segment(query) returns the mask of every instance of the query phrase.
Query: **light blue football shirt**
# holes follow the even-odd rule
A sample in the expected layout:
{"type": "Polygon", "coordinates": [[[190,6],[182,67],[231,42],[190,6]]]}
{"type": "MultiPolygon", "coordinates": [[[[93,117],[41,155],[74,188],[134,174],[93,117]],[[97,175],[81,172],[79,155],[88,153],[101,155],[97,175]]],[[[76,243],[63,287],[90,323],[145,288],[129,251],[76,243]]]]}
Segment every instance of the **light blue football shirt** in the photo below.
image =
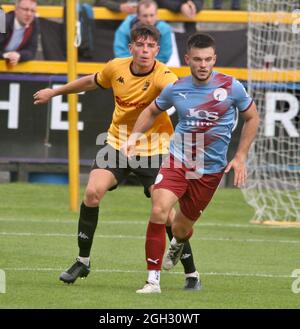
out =
{"type": "Polygon", "coordinates": [[[210,79],[208,83],[203,85],[195,85],[192,80],[192,76],[181,79],[165,88],[155,101],[160,110],[164,111],[173,106],[175,107],[178,115],[178,123],[175,129],[175,133],[171,141],[170,148],[170,153],[178,160],[201,174],[217,173],[223,171],[227,163],[227,152],[231,137],[231,134],[235,119],[236,114],[235,107],[241,112],[247,111],[252,103],[252,100],[241,83],[233,77],[213,71],[210,79]],[[196,166],[195,163],[202,163],[202,166],[196,166]]]}

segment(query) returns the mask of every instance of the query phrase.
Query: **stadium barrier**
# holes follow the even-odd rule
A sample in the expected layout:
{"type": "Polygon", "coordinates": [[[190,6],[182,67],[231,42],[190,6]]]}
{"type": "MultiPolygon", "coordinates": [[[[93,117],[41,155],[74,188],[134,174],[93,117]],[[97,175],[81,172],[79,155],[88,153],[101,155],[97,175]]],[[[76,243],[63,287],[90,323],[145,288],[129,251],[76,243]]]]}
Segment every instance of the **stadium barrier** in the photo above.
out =
{"type": "MultiPolygon", "coordinates": [[[[180,13],[174,13],[166,9],[158,9],[158,18],[162,20],[173,22],[183,22],[190,21],[210,23],[216,22],[221,23],[242,23],[247,24],[250,18],[252,22],[263,23],[267,22],[272,23],[277,23],[292,24],[295,19],[292,13],[284,12],[273,12],[249,13],[245,11],[211,10],[201,10],[195,17],[195,19],[190,19],[180,13]]],[[[114,12],[104,7],[93,7],[95,19],[108,20],[123,20],[127,15],[123,13],[114,12]]],[[[59,6],[38,6],[37,13],[40,17],[51,18],[63,18],[63,7],[59,6]]],[[[14,9],[14,5],[2,5],[3,11],[9,11],[14,9]]]]}
{"type": "MultiPolygon", "coordinates": [[[[67,63],[59,61],[30,61],[18,64],[17,66],[8,68],[6,63],[4,60],[0,60],[0,72],[7,73],[26,73],[49,74],[67,74],[67,63]]],[[[263,69],[254,69],[252,72],[252,79],[256,81],[266,81],[281,82],[282,80],[294,82],[296,81],[300,81],[300,70],[284,70],[270,71],[263,69]]],[[[248,77],[248,72],[247,68],[215,67],[215,70],[224,74],[231,75],[240,80],[247,81],[248,77]]],[[[77,65],[77,72],[79,75],[90,74],[94,73],[100,70],[104,67],[104,63],[97,63],[79,62],[77,65]]],[[[183,77],[190,74],[189,68],[184,66],[185,67],[171,67],[172,71],[179,77],[183,77]]]]}
{"type": "MultiPolygon", "coordinates": [[[[194,19],[190,19],[180,13],[174,13],[166,9],[158,9],[158,19],[163,20],[174,22],[196,21],[197,22],[212,22],[235,23],[247,23],[248,19],[248,13],[245,11],[228,11],[224,10],[220,11],[214,10],[203,10],[198,13],[194,19]]],[[[106,20],[123,20],[128,14],[115,12],[108,9],[104,7],[93,7],[95,19],[106,20]]],[[[50,18],[55,18],[55,19],[63,17],[63,6],[37,6],[37,13],[39,17],[50,18]]],[[[14,5],[1,5],[5,12],[9,11],[14,9],[14,5]]]]}
{"type": "MultiPolygon", "coordinates": [[[[0,72],[7,73],[49,74],[67,74],[67,63],[59,61],[30,61],[21,63],[14,67],[7,67],[5,60],[0,60],[0,72]]],[[[77,73],[80,75],[88,74],[92,74],[100,70],[104,67],[104,63],[99,63],[77,62],[77,73]]],[[[247,68],[238,68],[216,67],[216,70],[225,74],[233,75],[238,79],[243,80],[247,80],[247,68]]],[[[172,71],[178,76],[181,77],[186,76],[190,74],[189,67],[172,67],[172,71]]],[[[300,71],[299,73],[299,81],[300,79],[300,71]]],[[[273,78],[276,78],[275,74],[273,78]]]]}

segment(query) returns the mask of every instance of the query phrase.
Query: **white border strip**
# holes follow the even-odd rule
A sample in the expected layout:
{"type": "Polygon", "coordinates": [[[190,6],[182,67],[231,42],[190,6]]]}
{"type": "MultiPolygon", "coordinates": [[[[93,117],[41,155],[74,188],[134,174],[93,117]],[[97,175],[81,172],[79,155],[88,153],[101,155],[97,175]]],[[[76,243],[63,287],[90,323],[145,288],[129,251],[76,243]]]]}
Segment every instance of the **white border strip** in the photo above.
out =
{"type": "MultiPolygon", "coordinates": [[[[257,273],[248,273],[228,272],[201,272],[198,274],[205,276],[214,276],[247,277],[254,277],[275,278],[292,278],[292,275],[282,274],[257,273]]],[[[59,272],[65,270],[64,268],[31,268],[27,267],[21,268],[15,268],[9,267],[7,268],[2,269],[6,271],[11,271],[18,272],[16,271],[35,272],[59,272]]],[[[99,273],[130,273],[128,274],[146,273],[146,270],[131,270],[111,269],[92,269],[92,272],[99,273]]],[[[162,272],[164,273],[174,275],[183,275],[183,272],[162,272]]]]}
{"type": "MultiPolygon", "coordinates": [[[[266,239],[239,239],[220,237],[200,237],[202,238],[193,237],[193,241],[212,241],[241,242],[246,243],[244,242],[251,243],[275,243],[296,244],[300,244],[300,240],[288,240],[266,239]]],[[[22,232],[0,232],[0,236],[13,236],[11,237],[17,236],[30,237],[34,236],[43,237],[72,237],[72,238],[77,236],[76,234],[60,233],[44,233],[22,232]]],[[[116,239],[145,240],[145,236],[125,235],[101,235],[97,234],[93,237],[97,238],[116,239]]]]}
{"type": "MultiPolygon", "coordinates": [[[[283,226],[273,225],[275,226],[269,225],[260,225],[248,224],[226,223],[216,223],[212,222],[206,223],[199,221],[194,226],[209,227],[220,227],[243,228],[251,228],[276,229],[299,228],[299,226],[283,226]]],[[[43,224],[47,223],[58,224],[68,224],[77,225],[78,220],[73,218],[68,220],[52,219],[31,219],[23,218],[25,219],[17,218],[19,219],[13,218],[9,219],[5,218],[0,218],[0,222],[16,222],[25,223],[23,222],[30,223],[43,223],[43,224]]],[[[145,221],[135,220],[137,221],[131,220],[100,220],[99,223],[100,225],[104,224],[105,225],[147,225],[147,218],[145,221]]]]}

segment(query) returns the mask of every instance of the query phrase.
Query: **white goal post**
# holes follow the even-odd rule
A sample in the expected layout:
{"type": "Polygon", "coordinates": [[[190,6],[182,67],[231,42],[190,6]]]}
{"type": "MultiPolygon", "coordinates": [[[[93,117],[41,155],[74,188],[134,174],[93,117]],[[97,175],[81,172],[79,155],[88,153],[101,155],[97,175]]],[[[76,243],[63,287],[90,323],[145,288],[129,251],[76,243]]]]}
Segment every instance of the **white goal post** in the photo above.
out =
{"type": "Polygon", "coordinates": [[[242,190],[246,200],[255,210],[254,219],[260,222],[267,221],[279,221],[300,222],[300,113],[299,109],[300,89],[300,0],[248,0],[249,23],[248,28],[248,91],[255,101],[260,115],[261,123],[259,128],[258,135],[250,152],[248,160],[248,182],[242,190]]]}

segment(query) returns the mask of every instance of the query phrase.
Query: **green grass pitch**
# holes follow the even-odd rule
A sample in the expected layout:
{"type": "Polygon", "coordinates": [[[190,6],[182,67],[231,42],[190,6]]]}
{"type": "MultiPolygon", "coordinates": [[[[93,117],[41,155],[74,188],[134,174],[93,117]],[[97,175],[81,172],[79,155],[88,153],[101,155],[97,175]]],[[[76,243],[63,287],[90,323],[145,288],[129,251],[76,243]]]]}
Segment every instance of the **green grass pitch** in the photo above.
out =
{"type": "Polygon", "coordinates": [[[220,189],[202,217],[195,226],[194,234],[191,240],[195,261],[203,283],[203,290],[199,292],[183,292],[184,277],[181,263],[170,272],[163,272],[161,276],[162,293],[153,295],[139,295],[134,292],[143,285],[147,275],[144,257],[144,245],[146,225],[150,209],[150,202],[145,198],[141,187],[122,187],[106,195],[101,205],[100,216],[91,256],[92,270],[87,279],[77,281],[72,285],[66,285],[58,280],[59,273],[73,262],[78,253],[76,236],[78,214],[69,212],[68,187],[64,185],[13,184],[0,184],[0,269],[4,270],[6,275],[6,293],[0,293],[0,308],[112,308],[116,309],[197,308],[300,308],[300,294],[293,293],[291,287],[294,280],[291,276],[292,271],[300,267],[300,228],[289,228],[256,226],[249,223],[254,212],[245,202],[239,189],[220,189]]]}

